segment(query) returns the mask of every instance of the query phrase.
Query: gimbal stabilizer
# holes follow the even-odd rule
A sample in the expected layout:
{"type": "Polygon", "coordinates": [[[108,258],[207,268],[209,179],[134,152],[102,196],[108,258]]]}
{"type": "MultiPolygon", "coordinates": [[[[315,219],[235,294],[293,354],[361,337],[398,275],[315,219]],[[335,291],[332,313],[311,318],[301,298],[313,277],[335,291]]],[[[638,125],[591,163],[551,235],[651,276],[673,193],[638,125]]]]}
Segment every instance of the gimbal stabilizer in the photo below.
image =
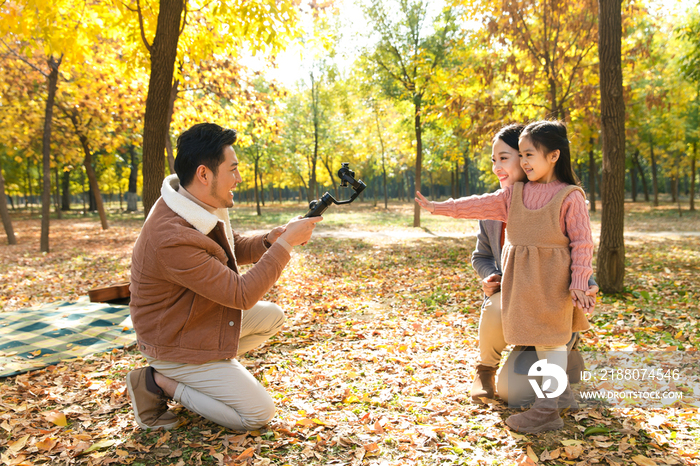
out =
{"type": "Polygon", "coordinates": [[[349,169],[349,163],[342,163],[341,169],[338,172],[338,176],[341,181],[340,187],[348,187],[348,183],[355,192],[351,195],[350,199],[343,201],[337,201],[330,193],[326,192],[320,199],[311,201],[309,205],[310,211],[303,217],[307,218],[321,216],[328,207],[333,204],[339,205],[352,203],[366,187],[365,183],[360,180],[354,180],[355,172],[349,169]]]}

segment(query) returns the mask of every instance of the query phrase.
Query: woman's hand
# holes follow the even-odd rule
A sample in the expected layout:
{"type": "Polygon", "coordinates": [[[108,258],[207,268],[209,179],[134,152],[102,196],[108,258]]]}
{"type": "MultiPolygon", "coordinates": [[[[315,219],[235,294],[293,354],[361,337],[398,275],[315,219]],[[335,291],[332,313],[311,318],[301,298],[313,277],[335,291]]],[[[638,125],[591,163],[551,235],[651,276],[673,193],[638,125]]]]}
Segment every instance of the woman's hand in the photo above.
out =
{"type": "Polygon", "coordinates": [[[490,297],[501,290],[501,280],[502,276],[499,274],[492,274],[482,280],[482,288],[485,296],[490,297]]]}
{"type": "Polygon", "coordinates": [[[595,308],[597,291],[598,292],[599,291],[599,287],[594,285],[594,286],[589,287],[589,288],[585,293],[585,295],[591,298],[592,298],[593,302],[591,309],[587,312],[586,316],[588,317],[592,316],[595,308]]]}
{"type": "Polygon", "coordinates": [[[431,213],[433,213],[435,209],[434,207],[434,203],[430,201],[427,200],[420,192],[416,192],[416,196],[415,200],[423,209],[427,210],[431,213]]]}
{"type": "Polygon", "coordinates": [[[570,290],[572,301],[574,306],[582,309],[587,316],[593,311],[595,304],[595,293],[593,293],[593,298],[589,293],[591,292],[592,288],[585,292],[581,290],[570,290]]]}

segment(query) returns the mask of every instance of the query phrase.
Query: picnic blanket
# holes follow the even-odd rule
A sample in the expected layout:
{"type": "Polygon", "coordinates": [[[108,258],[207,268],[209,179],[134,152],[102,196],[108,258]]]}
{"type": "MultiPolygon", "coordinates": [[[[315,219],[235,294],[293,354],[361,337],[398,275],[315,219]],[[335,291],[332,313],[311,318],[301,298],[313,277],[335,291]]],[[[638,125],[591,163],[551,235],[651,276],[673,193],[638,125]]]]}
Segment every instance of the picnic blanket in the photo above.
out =
{"type": "Polygon", "coordinates": [[[92,303],[85,297],[75,302],[60,301],[40,306],[12,312],[0,312],[0,377],[6,377],[41,368],[66,360],[128,346],[136,342],[136,336],[130,319],[129,306],[104,303],[92,303]]]}

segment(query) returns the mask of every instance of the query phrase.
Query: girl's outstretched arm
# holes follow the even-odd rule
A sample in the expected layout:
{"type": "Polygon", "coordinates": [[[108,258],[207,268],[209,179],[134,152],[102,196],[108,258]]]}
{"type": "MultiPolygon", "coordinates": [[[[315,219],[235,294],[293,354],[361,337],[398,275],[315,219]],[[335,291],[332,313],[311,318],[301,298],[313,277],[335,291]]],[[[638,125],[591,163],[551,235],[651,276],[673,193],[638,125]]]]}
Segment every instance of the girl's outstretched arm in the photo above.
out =
{"type": "Polygon", "coordinates": [[[434,203],[430,201],[427,200],[421,193],[417,191],[415,200],[422,208],[427,210],[431,213],[435,212],[434,211],[434,203]]]}
{"type": "Polygon", "coordinates": [[[429,201],[417,191],[415,201],[423,208],[435,215],[440,215],[455,218],[485,220],[495,220],[503,222],[507,220],[513,187],[511,186],[492,193],[480,195],[474,195],[457,199],[458,200],[451,199],[441,202],[433,202],[429,201]]]}

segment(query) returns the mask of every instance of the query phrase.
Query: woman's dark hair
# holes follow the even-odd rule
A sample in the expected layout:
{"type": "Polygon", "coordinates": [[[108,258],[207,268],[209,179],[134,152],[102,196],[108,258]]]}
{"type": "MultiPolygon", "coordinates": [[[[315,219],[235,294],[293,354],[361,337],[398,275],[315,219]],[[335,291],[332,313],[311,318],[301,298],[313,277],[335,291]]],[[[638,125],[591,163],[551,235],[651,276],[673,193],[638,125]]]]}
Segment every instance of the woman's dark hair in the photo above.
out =
{"type": "Polygon", "coordinates": [[[496,133],[492,140],[492,144],[496,142],[497,140],[501,140],[513,149],[518,150],[519,146],[519,138],[521,133],[526,126],[518,123],[514,123],[503,127],[496,133]]]}
{"type": "Polygon", "coordinates": [[[177,156],[175,160],[174,167],[181,186],[188,187],[194,178],[197,169],[200,165],[204,165],[216,175],[219,166],[224,160],[223,152],[225,147],[234,144],[237,139],[237,132],[233,129],[226,129],[212,123],[199,123],[186,130],[177,138],[177,156]]]}
{"type": "Polygon", "coordinates": [[[567,184],[576,185],[581,185],[577,177],[572,168],[569,143],[566,127],[563,122],[556,120],[543,120],[528,124],[523,130],[520,136],[521,139],[526,137],[530,139],[535,147],[546,155],[556,150],[560,150],[560,154],[555,166],[555,175],[558,180],[567,184]]]}

